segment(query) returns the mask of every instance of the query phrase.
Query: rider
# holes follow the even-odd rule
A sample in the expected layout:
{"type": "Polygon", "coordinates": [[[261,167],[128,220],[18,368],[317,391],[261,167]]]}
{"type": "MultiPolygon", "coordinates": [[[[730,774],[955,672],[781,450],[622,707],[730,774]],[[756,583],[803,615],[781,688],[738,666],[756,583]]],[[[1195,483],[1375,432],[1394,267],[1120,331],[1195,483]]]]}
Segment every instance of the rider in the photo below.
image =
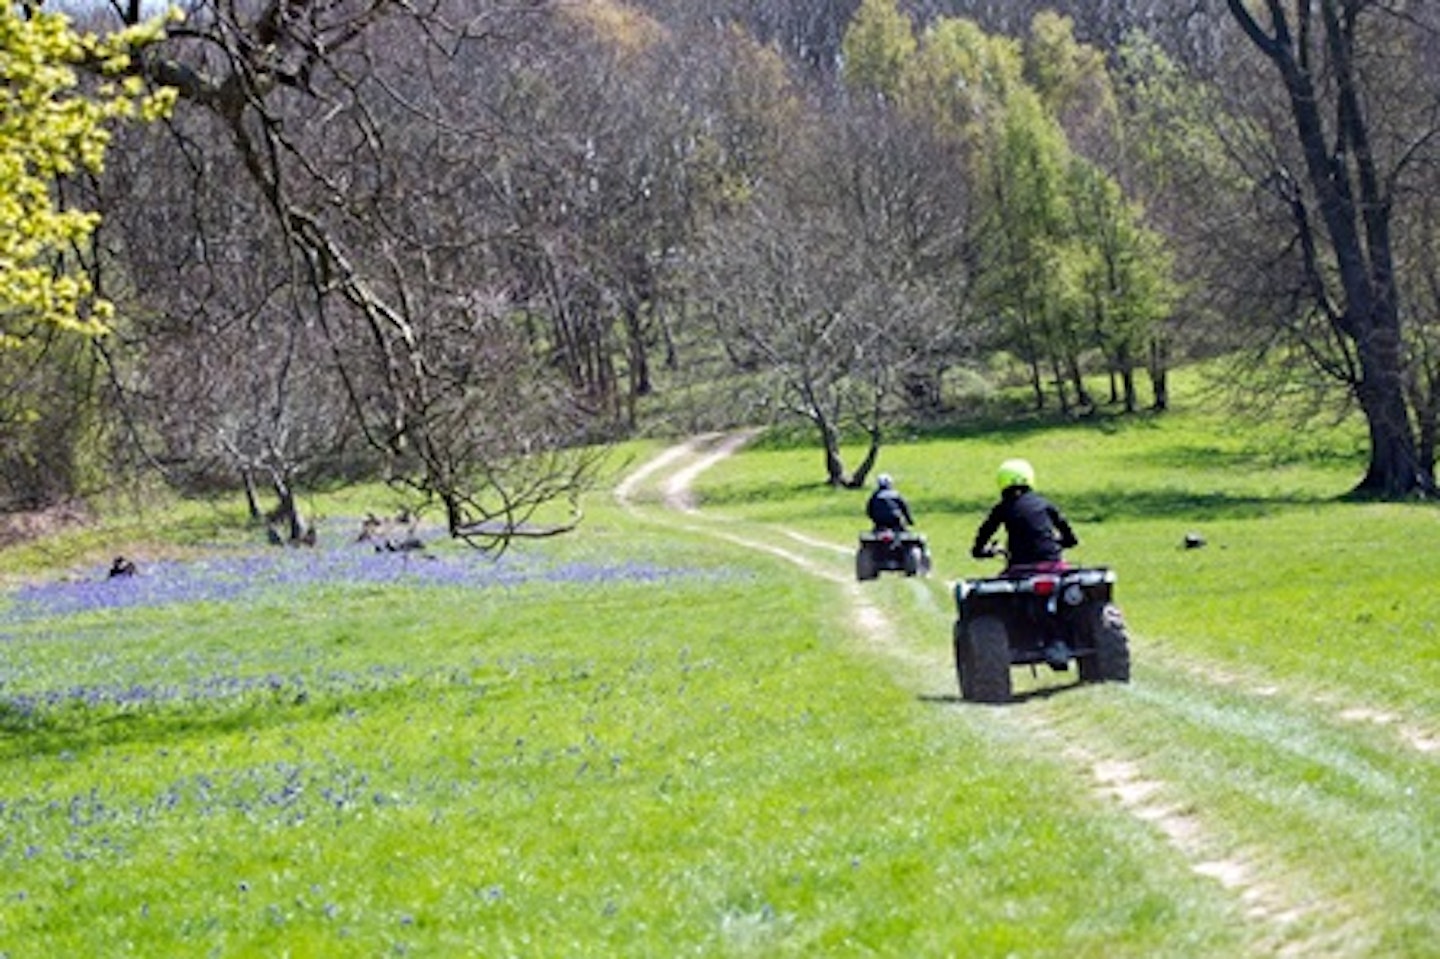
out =
{"type": "Polygon", "coordinates": [[[1078,545],[1078,541],[1065,517],[1057,507],[1034,490],[1035,475],[1032,465],[1024,459],[1008,459],[998,468],[997,477],[1001,498],[978,529],[972,548],[972,556],[978,559],[993,556],[996,551],[990,543],[991,537],[1003,526],[1007,534],[1008,572],[1045,572],[1069,569],[1063,558],[1063,549],[1078,545]]]}
{"type": "Polygon", "coordinates": [[[914,523],[910,510],[904,498],[894,486],[893,479],[889,474],[881,473],[877,478],[876,488],[867,502],[867,514],[877,532],[885,529],[901,532],[914,523]]]}

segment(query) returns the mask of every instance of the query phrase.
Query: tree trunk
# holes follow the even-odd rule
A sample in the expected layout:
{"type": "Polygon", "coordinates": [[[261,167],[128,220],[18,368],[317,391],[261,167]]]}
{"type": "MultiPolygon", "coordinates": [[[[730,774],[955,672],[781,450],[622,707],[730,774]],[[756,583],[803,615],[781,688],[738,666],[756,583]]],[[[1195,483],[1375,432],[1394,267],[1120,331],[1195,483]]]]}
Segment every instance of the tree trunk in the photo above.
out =
{"type": "Polygon", "coordinates": [[[453,492],[445,491],[441,497],[445,508],[447,527],[447,531],[452,537],[460,534],[466,525],[466,518],[464,509],[458,497],[453,492]]]}
{"type": "Polygon", "coordinates": [[[1052,381],[1056,392],[1061,414],[1067,416],[1071,413],[1071,405],[1067,381],[1059,357],[1052,353],[1050,359],[1052,381]]]}
{"type": "Polygon", "coordinates": [[[1169,394],[1168,389],[1168,368],[1169,354],[1168,347],[1163,339],[1157,338],[1151,341],[1149,353],[1149,361],[1147,369],[1150,378],[1153,396],[1152,410],[1163,411],[1168,409],[1169,394]]]}
{"type": "Polygon", "coordinates": [[[1095,404],[1084,382],[1084,375],[1080,367],[1077,353],[1073,350],[1068,353],[1067,364],[1069,377],[1075,391],[1076,399],[1076,404],[1082,412],[1093,411],[1095,404]]]}
{"type": "Polygon", "coordinates": [[[1377,332],[1357,343],[1363,380],[1357,387],[1358,398],[1367,423],[1370,446],[1370,460],[1365,476],[1352,492],[1354,496],[1392,499],[1434,492],[1434,482],[1423,469],[1399,373],[1400,353],[1398,334],[1377,332]]]}
{"type": "Polygon", "coordinates": [[[286,478],[277,473],[272,476],[272,487],[277,497],[278,505],[270,515],[271,524],[282,523],[286,526],[286,541],[292,544],[298,544],[309,540],[308,530],[297,504],[293,490],[286,478]]]}
{"type": "Polygon", "coordinates": [[[838,431],[830,421],[817,411],[814,419],[821,436],[824,452],[827,483],[832,486],[840,487],[846,485],[843,463],[840,452],[838,431]]]}
{"type": "Polygon", "coordinates": [[[240,471],[250,519],[257,522],[262,519],[263,513],[260,507],[253,472],[247,466],[240,471]]]}
{"type": "Polygon", "coordinates": [[[869,444],[865,455],[860,464],[851,476],[848,485],[853,488],[864,486],[868,476],[878,459],[878,455],[881,444],[880,429],[876,427],[869,430],[869,444]]]}
{"type": "Polygon", "coordinates": [[[1410,407],[1415,413],[1420,468],[1425,475],[1434,476],[1437,434],[1440,430],[1440,383],[1428,364],[1422,363],[1410,384],[1410,407]]]}

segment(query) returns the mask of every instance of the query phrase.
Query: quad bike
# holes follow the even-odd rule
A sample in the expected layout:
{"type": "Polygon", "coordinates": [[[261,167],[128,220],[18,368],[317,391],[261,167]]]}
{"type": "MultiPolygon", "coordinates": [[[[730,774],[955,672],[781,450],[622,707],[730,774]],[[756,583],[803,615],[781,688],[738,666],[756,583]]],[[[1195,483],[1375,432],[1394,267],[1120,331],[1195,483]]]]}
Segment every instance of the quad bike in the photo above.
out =
{"type": "Polygon", "coordinates": [[[1011,666],[1029,664],[1033,670],[1042,662],[1056,672],[1068,671],[1071,659],[1076,662],[1081,683],[1130,681],[1130,660],[1128,634],[1121,610],[1112,602],[1115,572],[1103,566],[1050,572],[1029,572],[1014,568],[1002,577],[961,580],[954,585],[958,614],[954,627],[955,662],[963,700],[998,704],[1012,699],[1011,666]]]}
{"type": "Polygon", "coordinates": [[[862,581],[876,579],[881,571],[900,571],[907,576],[928,575],[931,568],[931,556],[924,536],[916,532],[882,529],[860,533],[856,560],[856,578],[862,581]]]}

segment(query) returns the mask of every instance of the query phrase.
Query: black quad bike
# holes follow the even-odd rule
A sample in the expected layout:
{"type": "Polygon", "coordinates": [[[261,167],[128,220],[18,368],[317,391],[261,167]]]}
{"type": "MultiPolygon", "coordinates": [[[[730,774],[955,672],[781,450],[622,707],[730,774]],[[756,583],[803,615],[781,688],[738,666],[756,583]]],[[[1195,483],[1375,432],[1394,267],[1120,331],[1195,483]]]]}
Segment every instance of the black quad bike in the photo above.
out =
{"type": "Polygon", "coordinates": [[[1130,660],[1128,636],[1122,613],[1112,600],[1116,573],[1104,566],[1052,572],[1012,572],[1004,577],[961,580],[954,585],[958,614],[954,627],[955,661],[963,700],[987,703],[1007,702],[1012,698],[1011,666],[1045,664],[1056,672],[1067,671],[1072,659],[1076,662],[1081,683],[1130,681],[1130,660]]]}
{"type": "Polygon", "coordinates": [[[931,569],[931,557],[925,537],[917,532],[884,529],[864,532],[859,535],[859,545],[856,555],[856,578],[862,581],[876,579],[881,571],[893,571],[902,572],[907,576],[928,575],[931,569]]]}

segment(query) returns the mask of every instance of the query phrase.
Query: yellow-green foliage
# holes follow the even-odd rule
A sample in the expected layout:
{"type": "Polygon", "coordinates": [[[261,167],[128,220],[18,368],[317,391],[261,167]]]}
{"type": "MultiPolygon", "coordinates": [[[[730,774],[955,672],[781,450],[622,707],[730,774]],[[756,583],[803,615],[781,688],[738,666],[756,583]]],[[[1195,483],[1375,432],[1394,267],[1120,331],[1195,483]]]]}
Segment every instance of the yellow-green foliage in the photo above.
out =
{"type": "Polygon", "coordinates": [[[976,249],[986,268],[973,282],[981,312],[1004,321],[1001,342],[1033,365],[1097,346],[1113,361],[1129,363],[1168,316],[1176,299],[1172,258],[1160,235],[1146,227],[1144,206],[1125,195],[1113,173],[1092,160],[1099,144],[1121,144],[1126,129],[1103,52],[1075,39],[1072,20],[1052,13],[1037,14],[1024,41],[987,33],[974,20],[939,16],[918,34],[893,0],[865,0],[845,34],[846,80],[858,89],[883,92],[902,111],[966,146],[976,249]]]}
{"type": "Polygon", "coordinates": [[[843,39],[844,71],[847,82],[857,88],[892,95],[898,91],[904,74],[915,54],[917,46],[911,23],[897,8],[892,0],[863,0],[843,39]]]}
{"type": "Polygon", "coordinates": [[[1025,47],[1025,71],[1030,84],[1039,92],[1051,112],[1066,122],[1068,127],[1098,136],[1114,137],[1119,129],[1119,112],[1104,52],[1098,48],[1078,42],[1074,36],[1072,19],[1050,12],[1042,12],[1033,19],[1025,47]]]}
{"type": "Polygon", "coordinates": [[[607,43],[618,52],[627,54],[644,51],[665,38],[665,30],[656,20],[624,4],[605,0],[595,0],[587,4],[563,5],[559,8],[559,15],[587,26],[597,38],[607,43]]]}
{"type": "Polygon", "coordinates": [[[130,73],[132,52],[162,36],[163,26],[158,20],[101,37],[75,31],[66,15],[30,9],[19,13],[10,4],[0,9],[0,225],[0,339],[0,345],[14,332],[12,324],[38,322],[86,332],[100,332],[113,307],[93,294],[88,278],[56,267],[56,254],[85,244],[99,222],[97,213],[63,208],[53,192],[56,179],[82,171],[98,172],[102,168],[111,122],[129,119],[148,121],[166,114],[174,101],[174,90],[146,90],[142,81],[130,73]],[[81,88],[81,68],[99,75],[103,82],[91,89],[81,88]]]}
{"type": "Polygon", "coordinates": [[[922,47],[906,80],[911,106],[923,115],[931,116],[941,130],[973,138],[979,130],[994,123],[996,114],[1001,112],[1012,91],[1023,87],[1021,51],[1018,43],[1007,38],[988,35],[972,21],[958,18],[944,18],[932,25],[924,35],[922,47]]]}

